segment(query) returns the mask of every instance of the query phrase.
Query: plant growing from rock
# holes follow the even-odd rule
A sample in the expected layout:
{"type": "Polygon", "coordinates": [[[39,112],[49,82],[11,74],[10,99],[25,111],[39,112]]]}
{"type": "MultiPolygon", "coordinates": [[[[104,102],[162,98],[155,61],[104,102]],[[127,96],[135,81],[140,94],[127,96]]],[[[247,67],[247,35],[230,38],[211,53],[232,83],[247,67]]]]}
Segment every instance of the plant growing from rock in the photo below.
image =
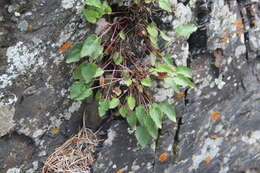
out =
{"type": "MultiPolygon", "coordinates": [[[[94,96],[99,103],[98,111],[101,118],[109,111],[114,114],[125,118],[131,128],[135,130],[135,135],[140,145],[144,147],[150,142],[152,138],[156,139],[158,136],[158,130],[162,128],[162,123],[164,115],[174,122],[176,122],[175,111],[174,106],[167,102],[156,103],[153,97],[152,91],[156,82],[161,81],[173,88],[176,93],[180,91],[179,87],[189,87],[194,88],[195,86],[190,79],[192,76],[192,71],[188,68],[184,66],[177,66],[173,63],[171,55],[167,53],[161,53],[158,43],[159,38],[167,42],[171,40],[157,25],[153,20],[152,16],[159,12],[163,12],[171,13],[171,5],[169,0],[135,0],[132,5],[124,6],[116,6],[114,12],[107,1],[93,0],[85,0],[85,6],[84,15],[87,21],[93,24],[97,22],[99,26],[95,34],[90,34],[83,43],[79,43],[72,48],[66,61],[67,63],[80,62],[73,72],[74,83],[69,88],[71,98],[77,100],[85,100],[94,96]],[[154,62],[147,63],[147,59],[154,62]]],[[[197,30],[194,25],[187,24],[177,27],[176,31],[179,36],[186,36],[197,30]]]]}

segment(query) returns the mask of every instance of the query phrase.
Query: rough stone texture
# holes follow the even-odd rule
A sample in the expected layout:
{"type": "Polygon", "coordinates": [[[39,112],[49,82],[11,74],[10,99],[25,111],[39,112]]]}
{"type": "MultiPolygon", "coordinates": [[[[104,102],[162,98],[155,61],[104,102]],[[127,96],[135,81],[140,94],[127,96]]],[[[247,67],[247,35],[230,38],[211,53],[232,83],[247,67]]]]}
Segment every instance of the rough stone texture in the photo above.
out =
{"type": "MultiPolygon", "coordinates": [[[[161,172],[189,172],[200,173],[217,172],[221,173],[230,172],[244,172],[248,173],[259,172],[260,159],[260,101],[260,18],[259,13],[260,3],[256,0],[239,1],[235,0],[197,0],[183,1],[171,0],[175,14],[163,19],[168,29],[168,33],[174,40],[171,44],[165,47],[165,51],[170,51],[178,64],[190,66],[194,72],[194,81],[199,87],[195,90],[184,90],[185,96],[177,99],[172,91],[160,85],[155,91],[156,100],[168,100],[177,106],[178,124],[165,119],[159,139],[145,149],[139,148],[133,135],[129,134],[129,129],[124,121],[117,121],[109,128],[106,140],[100,150],[96,163],[93,168],[93,172],[115,172],[120,169],[124,172],[156,173],[161,172]],[[181,23],[196,23],[199,27],[198,31],[187,38],[177,38],[174,33],[174,28],[181,23]],[[160,163],[158,157],[165,152],[169,155],[167,161],[160,163]],[[214,121],[209,118],[213,112],[220,112],[221,116],[214,121]]],[[[67,89],[70,83],[70,73],[74,67],[64,64],[65,54],[58,48],[67,41],[81,41],[91,28],[80,16],[82,0],[0,0],[0,124],[0,173],[26,173],[39,172],[45,159],[55,148],[63,143],[70,136],[76,133],[80,127],[83,108],[83,102],[72,102],[68,97],[67,89]],[[60,129],[58,134],[51,133],[54,128],[60,129]]],[[[96,129],[100,121],[95,119],[96,109],[96,103],[87,106],[87,120],[89,127],[96,129]]]]}
{"type": "Polygon", "coordinates": [[[1,137],[7,134],[14,126],[15,125],[13,120],[14,114],[14,110],[13,108],[8,106],[0,105],[0,137],[1,137]]]}
{"type": "Polygon", "coordinates": [[[144,173],[148,172],[152,172],[153,168],[153,161],[155,148],[154,144],[149,147],[145,149],[141,149],[140,147],[137,147],[137,142],[135,138],[133,138],[133,133],[125,122],[120,121],[118,122],[114,122],[111,127],[108,131],[108,136],[104,143],[102,148],[98,156],[98,159],[94,167],[94,173],[107,172],[115,172],[118,170],[131,173],[137,172],[144,173]]]}
{"type": "MultiPolygon", "coordinates": [[[[81,7],[82,9],[81,1],[62,0],[64,1],[40,0],[33,1],[23,0],[1,0],[0,5],[0,102],[0,173],[10,172],[29,173],[40,172],[43,164],[47,156],[51,153],[67,139],[78,131],[82,123],[82,102],[73,102],[69,99],[67,90],[70,83],[70,73],[73,67],[64,63],[66,54],[58,49],[66,42],[70,41],[74,43],[83,39],[88,31],[86,24],[79,14],[81,7]],[[56,132],[51,130],[56,129],[56,132]]],[[[93,106],[88,111],[95,110],[93,106]]]]}
{"type": "MultiPolygon", "coordinates": [[[[153,162],[153,169],[148,171],[143,167],[145,172],[152,172],[156,173],[161,172],[170,173],[174,172],[183,173],[189,172],[200,173],[210,173],[214,172],[218,173],[239,172],[254,173],[260,171],[260,125],[260,112],[259,93],[260,89],[259,40],[260,31],[259,22],[253,27],[249,27],[248,15],[245,11],[249,4],[252,4],[251,8],[256,11],[255,19],[260,19],[256,12],[259,12],[259,1],[226,1],[222,0],[214,1],[207,1],[200,0],[196,1],[191,1],[186,5],[174,2],[176,11],[172,23],[179,23],[179,20],[183,21],[196,22],[199,27],[198,31],[192,35],[188,40],[184,38],[176,38],[172,35],[176,40],[174,45],[166,49],[176,55],[177,64],[187,64],[194,70],[194,81],[198,87],[196,90],[187,90],[184,98],[176,99],[173,92],[162,87],[157,89],[155,96],[159,101],[168,99],[176,104],[179,120],[178,125],[165,120],[160,136],[156,143],[154,158],[145,160],[138,166],[153,162]],[[163,163],[159,161],[159,156],[166,152],[170,157],[163,163]],[[220,117],[216,120],[211,120],[211,115],[215,112],[220,112],[220,117]],[[180,49],[188,42],[189,43],[186,55],[183,55],[184,49],[180,49]],[[178,13],[178,9],[183,10],[178,13]],[[244,18],[244,24],[242,18],[244,18]]],[[[111,157],[110,162],[117,163],[115,167],[119,169],[126,165],[132,164],[132,160],[125,159],[123,164],[121,163],[123,158],[132,157],[133,153],[125,152],[121,157],[111,157]]],[[[129,137],[123,136],[121,140],[113,143],[110,147],[106,147],[106,151],[101,151],[100,155],[117,155],[117,151],[113,152],[113,148],[121,147],[129,137]]],[[[108,162],[99,157],[94,170],[101,172],[106,172],[98,166],[101,165],[106,167],[108,162]]],[[[123,128],[120,129],[111,127],[112,130],[123,131],[123,128]]],[[[130,169],[126,170],[135,172],[130,169]]]]}

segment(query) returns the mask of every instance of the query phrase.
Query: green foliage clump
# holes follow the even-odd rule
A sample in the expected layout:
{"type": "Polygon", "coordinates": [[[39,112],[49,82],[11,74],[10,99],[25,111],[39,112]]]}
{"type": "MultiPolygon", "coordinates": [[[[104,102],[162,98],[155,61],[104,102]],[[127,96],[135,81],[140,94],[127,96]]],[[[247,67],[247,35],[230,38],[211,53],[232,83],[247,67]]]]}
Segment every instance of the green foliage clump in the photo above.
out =
{"type": "MultiPolygon", "coordinates": [[[[103,116],[109,111],[114,114],[125,118],[131,128],[135,130],[135,135],[139,144],[144,147],[153,139],[158,138],[158,130],[162,128],[163,116],[167,116],[171,121],[176,122],[175,109],[173,105],[167,102],[156,103],[153,97],[152,92],[155,81],[161,81],[173,88],[176,93],[180,92],[180,87],[187,87],[196,88],[190,79],[192,76],[192,71],[188,68],[184,66],[175,66],[170,53],[161,53],[158,44],[158,40],[162,39],[167,42],[172,40],[164,31],[160,30],[150,16],[159,9],[171,13],[171,6],[169,0],[135,0],[136,4],[126,7],[118,7],[118,11],[112,12],[111,8],[106,1],[102,2],[99,0],[85,0],[85,6],[84,15],[87,21],[94,24],[102,17],[106,18],[107,24],[100,33],[89,35],[85,41],[74,46],[70,52],[66,61],[68,63],[81,62],[74,70],[73,77],[75,81],[69,88],[71,98],[77,100],[85,100],[91,98],[95,98],[99,104],[98,110],[99,116],[103,116]],[[145,64],[144,61],[147,57],[152,57],[156,60],[154,64],[145,64]]],[[[176,31],[179,36],[187,36],[196,30],[196,26],[188,24],[177,27],[176,31]]]]}

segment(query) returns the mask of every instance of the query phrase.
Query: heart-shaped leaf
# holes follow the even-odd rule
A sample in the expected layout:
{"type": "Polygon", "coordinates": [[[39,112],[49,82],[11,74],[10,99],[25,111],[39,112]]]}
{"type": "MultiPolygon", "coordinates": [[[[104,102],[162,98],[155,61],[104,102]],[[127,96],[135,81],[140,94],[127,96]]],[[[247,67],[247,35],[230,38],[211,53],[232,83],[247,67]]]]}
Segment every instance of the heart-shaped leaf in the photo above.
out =
{"type": "Polygon", "coordinates": [[[84,79],[86,83],[90,82],[95,75],[97,70],[97,65],[92,63],[84,63],[84,66],[81,67],[81,74],[84,79]]]}
{"type": "Polygon", "coordinates": [[[151,135],[150,137],[149,133],[146,128],[145,128],[141,126],[140,126],[136,128],[135,135],[138,142],[143,148],[149,144],[151,140],[151,135]]]}
{"type": "Polygon", "coordinates": [[[174,122],[176,122],[176,114],[175,109],[172,105],[167,102],[164,102],[160,104],[160,109],[166,114],[168,118],[174,122]]]}
{"type": "Polygon", "coordinates": [[[67,60],[66,58],[66,63],[78,62],[81,58],[80,55],[81,50],[83,45],[83,43],[79,43],[75,45],[69,53],[67,60]]]}
{"type": "Polygon", "coordinates": [[[109,107],[110,109],[114,109],[115,108],[119,105],[120,101],[118,98],[112,98],[112,99],[109,103],[109,107]]]}
{"type": "Polygon", "coordinates": [[[135,98],[133,96],[129,96],[125,99],[127,99],[127,103],[130,109],[133,110],[135,108],[136,102],[135,98]]]}

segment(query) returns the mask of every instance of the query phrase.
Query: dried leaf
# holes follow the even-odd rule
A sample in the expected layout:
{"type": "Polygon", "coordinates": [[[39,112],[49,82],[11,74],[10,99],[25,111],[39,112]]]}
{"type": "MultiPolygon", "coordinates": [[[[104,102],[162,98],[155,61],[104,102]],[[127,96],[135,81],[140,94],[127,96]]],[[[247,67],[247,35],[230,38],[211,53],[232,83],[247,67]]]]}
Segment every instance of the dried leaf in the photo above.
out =
{"type": "Polygon", "coordinates": [[[113,93],[117,95],[118,96],[120,96],[122,92],[120,88],[119,87],[115,87],[113,90],[113,93]]]}
{"type": "Polygon", "coordinates": [[[60,52],[61,51],[65,51],[69,49],[72,45],[72,42],[70,41],[65,42],[62,46],[59,47],[60,52]]]}
{"type": "Polygon", "coordinates": [[[211,115],[211,120],[215,121],[216,120],[220,117],[221,113],[219,112],[213,112],[211,115]]]}
{"type": "Polygon", "coordinates": [[[214,135],[210,137],[210,138],[214,140],[218,138],[218,136],[214,135]]]}
{"type": "Polygon", "coordinates": [[[52,134],[59,134],[60,130],[59,128],[52,128],[51,131],[52,134]]]}
{"type": "Polygon", "coordinates": [[[207,164],[209,164],[212,160],[213,159],[209,156],[206,157],[206,159],[205,157],[203,161],[207,164]]]}
{"type": "Polygon", "coordinates": [[[168,158],[168,154],[165,152],[163,153],[159,156],[159,161],[161,162],[165,162],[168,158]]]}
{"type": "Polygon", "coordinates": [[[159,78],[162,79],[167,78],[168,74],[165,72],[157,72],[159,78]]]}
{"type": "Polygon", "coordinates": [[[105,80],[103,76],[102,75],[99,79],[99,82],[103,89],[103,87],[104,83],[105,85],[105,80]]]}

